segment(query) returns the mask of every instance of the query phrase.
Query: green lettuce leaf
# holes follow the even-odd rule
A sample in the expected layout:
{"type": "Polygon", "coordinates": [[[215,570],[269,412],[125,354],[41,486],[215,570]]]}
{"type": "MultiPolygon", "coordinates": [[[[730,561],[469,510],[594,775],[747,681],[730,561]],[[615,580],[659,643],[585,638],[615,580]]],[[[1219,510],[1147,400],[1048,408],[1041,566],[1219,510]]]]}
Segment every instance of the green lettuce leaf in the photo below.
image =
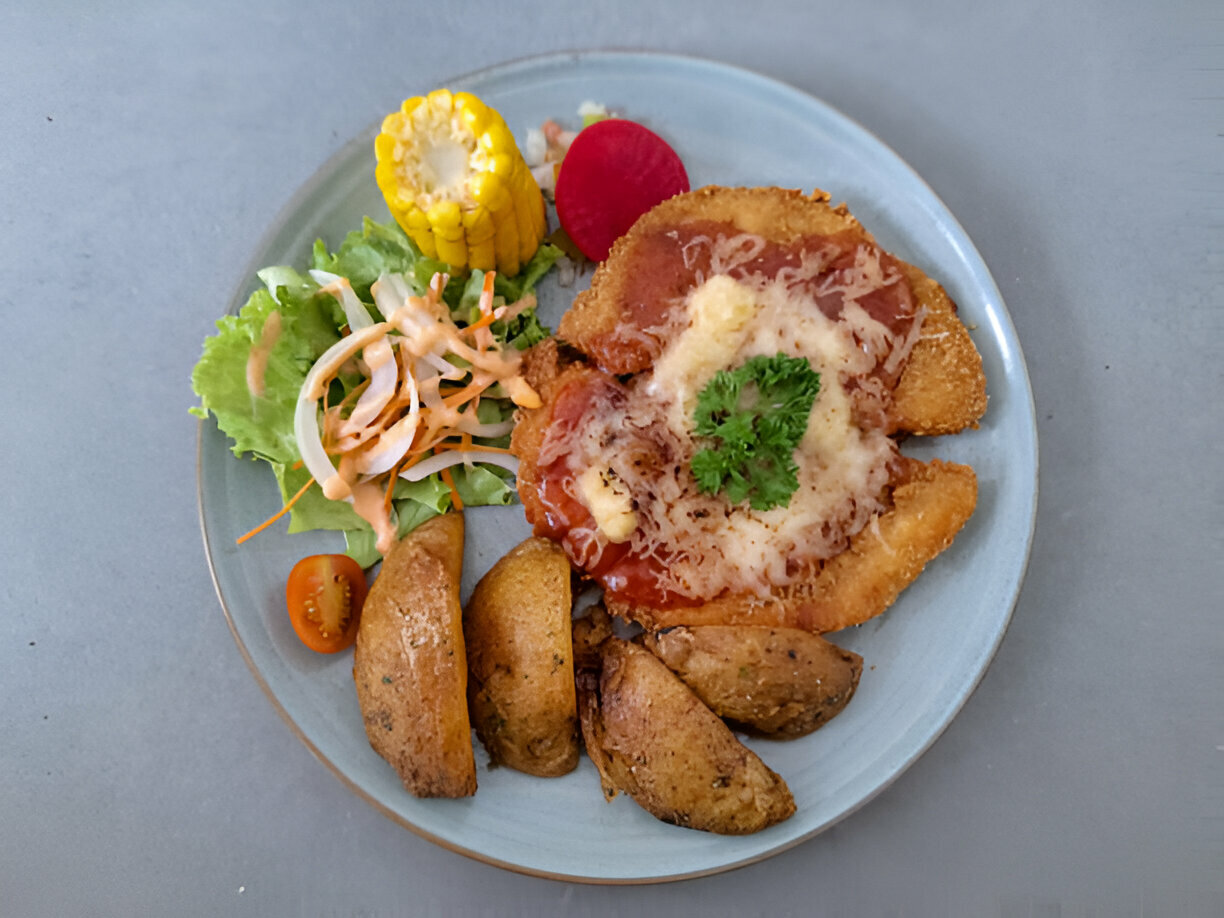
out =
{"type": "MultiPolygon", "coordinates": [[[[290,510],[289,534],[317,529],[330,530],[345,530],[370,527],[356,512],[348,502],[332,500],[324,496],[321,487],[311,486],[302,495],[290,510]]],[[[287,502],[311,479],[310,472],[304,468],[295,469],[288,465],[273,462],[273,468],[283,501],[287,502]]]]}
{"type": "MultiPolygon", "coordinates": [[[[397,537],[402,537],[427,520],[449,510],[452,501],[450,490],[436,475],[417,482],[409,482],[402,479],[397,480],[393,497],[393,505],[396,513],[397,537]]],[[[361,526],[346,531],[346,553],[365,568],[381,559],[373,529],[360,519],[361,526]]]]}
{"type": "Polygon", "coordinates": [[[495,466],[474,465],[469,469],[462,465],[456,465],[451,470],[456,489],[465,505],[470,506],[508,505],[516,501],[516,493],[512,486],[513,476],[507,471],[495,466]]]}
{"type": "Polygon", "coordinates": [[[382,273],[402,273],[418,295],[423,294],[435,272],[447,270],[443,263],[425,257],[398,225],[393,222],[381,224],[366,216],[361,230],[349,232],[335,253],[330,253],[322,239],[315,241],[311,267],[347,277],[358,296],[367,303],[372,302],[370,287],[382,273]]]}
{"type": "Polygon", "coordinates": [[[503,296],[507,302],[515,302],[534,289],[536,285],[547,273],[564,253],[557,246],[543,242],[529,261],[515,277],[504,277],[499,273],[495,279],[494,286],[495,294],[503,296]]]}
{"type": "MultiPolygon", "coordinates": [[[[397,536],[402,537],[427,520],[449,510],[453,504],[449,488],[435,475],[418,482],[397,481],[393,502],[396,512],[397,536]]],[[[469,470],[459,464],[451,469],[456,488],[466,506],[510,505],[516,502],[517,496],[512,485],[513,476],[506,470],[475,465],[469,470]]],[[[368,567],[380,560],[381,556],[376,547],[376,537],[371,527],[360,520],[361,526],[345,530],[346,553],[364,567],[368,567]]]]}
{"type": "MultiPolygon", "coordinates": [[[[294,434],[294,415],[301,386],[314,362],[339,339],[346,320],[342,306],[332,295],[321,293],[312,278],[289,266],[272,266],[257,273],[265,288],[255,291],[236,316],[227,316],[216,322],[217,333],[204,342],[203,353],[192,374],[192,386],[201,403],[190,411],[201,418],[213,413],[221,430],[232,440],[232,452],[269,461],[283,499],[288,502],[310,479],[308,470],[292,467],[300,461],[294,434]],[[251,395],[247,383],[247,367],[253,348],[260,347],[272,313],[277,313],[281,330],[270,337],[261,396],[251,395]]],[[[350,232],[333,253],[321,239],[315,242],[310,266],[349,278],[355,292],[376,315],[369,286],[383,273],[400,273],[418,294],[423,294],[435,272],[447,270],[441,262],[425,257],[395,223],[380,224],[366,217],[360,231],[350,232]]],[[[317,486],[306,489],[290,510],[289,533],[318,529],[344,531],[349,554],[366,567],[379,560],[373,530],[346,502],[327,500],[317,486]]],[[[451,507],[451,491],[436,475],[419,482],[396,481],[393,499],[399,536],[451,507]]],[[[466,506],[503,505],[514,503],[513,475],[499,467],[452,468],[455,487],[466,506]]],[[[516,278],[495,277],[495,294],[511,303],[527,295],[561,256],[561,249],[545,244],[516,278]]],[[[475,321],[485,273],[475,271],[451,278],[443,297],[460,321],[475,321]]],[[[521,350],[549,335],[532,310],[525,310],[509,322],[494,322],[492,332],[521,350]]],[[[493,386],[477,407],[479,419],[489,423],[509,419],[514,408],[500,386],[493,386]]],[[[332,384],[331,403],[336,404],[362,379],[346,375],[332,384]]],[[[482,442],[505,447],[509,437],[482,442]]]]}
{"type": "Polygon", "coordinates": [[[293,416],[299,391],[314,361],[339,338],[338,329],[343,321],[343,311],[332,296],[317,294],[317,286],[298,275],[299,282],[278,285],[275,297],[264,288],[253,293],[237,316],[225,316],[216,323],[217,334],[205,340],[201,358],[192,372],[192,386],[201,403],[192,413],[202,417],[215,414],[219,427],[233,440],[232,450],[237,455],[251,454],[274,463],[293,463],[299,458],[293,431],[293,416]],[[251,394],[247,382],[247,366],[253,348],[261,341],[267,321],[274,311],[279,315],[280,328],[270,349],[263,375],[264,391],[259,397],[251,394]]]}

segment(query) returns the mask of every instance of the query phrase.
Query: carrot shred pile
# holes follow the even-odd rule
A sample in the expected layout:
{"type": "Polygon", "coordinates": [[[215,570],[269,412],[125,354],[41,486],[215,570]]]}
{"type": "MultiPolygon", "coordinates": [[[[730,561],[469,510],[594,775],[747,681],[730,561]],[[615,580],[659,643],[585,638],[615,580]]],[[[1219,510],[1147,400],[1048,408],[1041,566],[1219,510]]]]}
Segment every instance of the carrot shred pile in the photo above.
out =
{"type": "Polygon", "coordinates": [[[498,343],[490,326],[511,314],[509,306],[494,307],[494,272],[485,272],[479,304],[480,318],[461,328],[454,323],[441,295],[448,278],[436,274],[424,296],[412,296],[401,279],[386,275],[371,287],[385,322],[375,324],[343,284],[325,288],[352,309],[355,301],[360,322],[351,321],[352,333],[328,350],[314,365],[301,391],[295,425],[302,462],[313,476],[278,513],[237,540],[241,544],[285,515],[313,483],[318,483],[327,497],[347,500],[375,530],[379,551],[386,553],[395,536],[393,491],[399,477],[413,482],[437,473],[450,492],[451,505],[461,510],[463,503],[450,468],[456,464],[493,463],[514,471],[518,465],[508,449],[475,442],[509,434],[512,422],[481,423],[478,416],[481,399],[497,384],[519,405],[539,399],[519,374],[521,357],[515,349],[498,343]],[[328,404],[327,393],[332,380],[357,361],[368,377],[348,392],[339,405],[328,404]]]}

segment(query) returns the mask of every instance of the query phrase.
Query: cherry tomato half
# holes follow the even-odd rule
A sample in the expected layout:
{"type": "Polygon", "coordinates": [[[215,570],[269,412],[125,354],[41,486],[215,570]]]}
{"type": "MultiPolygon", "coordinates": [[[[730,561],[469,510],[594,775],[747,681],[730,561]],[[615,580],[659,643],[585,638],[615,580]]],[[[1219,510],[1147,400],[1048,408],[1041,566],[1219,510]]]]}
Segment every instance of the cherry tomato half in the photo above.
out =
{"type": "Polygon", "coordinates": [[[363,569],[347,555],[330,554],[309,556],[298,562],[291,571],[286,588],[286,602],[292,625],[297,635],[308,648],[322,653],[336,653],[355,643],[361,610],[367,593],[367,585],[363,569]]]}

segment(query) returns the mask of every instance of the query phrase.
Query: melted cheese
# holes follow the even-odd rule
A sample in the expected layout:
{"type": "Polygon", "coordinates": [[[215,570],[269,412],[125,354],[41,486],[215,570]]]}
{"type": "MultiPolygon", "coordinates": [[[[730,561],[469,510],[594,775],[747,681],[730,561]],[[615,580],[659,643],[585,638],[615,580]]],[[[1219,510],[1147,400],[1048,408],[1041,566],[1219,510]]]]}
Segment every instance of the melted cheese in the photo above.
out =
{"type": "Polygon", "coordinates": [[[686,304],[688,324],[656,360],[651,380],[646,387],[646,393],[652,397],[668,400],[670,405],[669,423],[678,433],[692,430],[696,397],[715,374],[730,365],[757,310],[752,289],[725,275],[716,275],[690,292],[686,304]]]}
{"type": "Polygon", "coordinates": [[[623,543],[630,538],[637,527],[637,515],[634,511],[632,497],[613,471],[590,466],[578,479],[579,489],[585,503],[595,520],[598,529],[611,543],[623,543]]]}
{"type": "MultiPolygon", "coordinates": [[[[628,541],[631,555],[660,560],[660,588],[696,599],[708,599],[725,590],[760,591],[792,582],[805,565],[839,554],[848,538],[876,518],[897,447],[878,426],[861,422],[888,393],[871,373],[884,363],[903,362],[915,334],[902,341],[852,300],[896,281],[863,246],[851,270],[822,276],[823,260],[811,259],[777,277],[711,275],[690,291],[681,317],[651,370],[629,379],[628,396],[614,404],[598,399],[574,429],[578,442],[567,442],[568,462],[597,527],[569,533],[587,560],[598,557],[604,544],[628,541]],[[700,446],[693,438],[695,398],[718,370],[739,367],[751,357],[779,353],[806,358],[822,378],[806,432],[795,453],[799,486],[786,506],[759,512],[698,491],[688,466],[700,446]],[[837,290],[845,298],[840,314],[831,319],[813,302],[810,281],[818,278],[817,296],[837,290]]],[[[751,237],[710,240],[717,269],[742,260],[757,249],[751,237]]],[[[618,589],[613,574],[605,585],[618,589]]]]}

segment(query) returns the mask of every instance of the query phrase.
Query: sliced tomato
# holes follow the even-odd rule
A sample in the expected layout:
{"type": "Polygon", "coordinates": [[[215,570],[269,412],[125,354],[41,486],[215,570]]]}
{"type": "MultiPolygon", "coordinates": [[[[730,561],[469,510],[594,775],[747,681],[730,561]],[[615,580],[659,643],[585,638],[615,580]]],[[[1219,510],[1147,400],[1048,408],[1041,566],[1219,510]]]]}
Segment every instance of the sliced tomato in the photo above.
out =
{"type": "Polygon", "coordinates": [[[620,118],[610,118],[590,125],[579,132],[566,153],[558,174],[555,192],[556,209],[561,226],[583,254],[597,262],[606,258],[615,240],[626,233],[637,219],[660,202],[690,189],[687,173],[678,155],[664,140],[641,124],[620,118]]]}
{"type": "Polygon", "coordinates": [[[336,653],[352,645],[356,639],[361,610],[367,593],[367,584],[363,570],[358,563],[345,554],[311,555],[298,562],[291,571],[286,587],[286,602],[291,622],[297,635],[308,648],[322,653],[336,653]]]}

